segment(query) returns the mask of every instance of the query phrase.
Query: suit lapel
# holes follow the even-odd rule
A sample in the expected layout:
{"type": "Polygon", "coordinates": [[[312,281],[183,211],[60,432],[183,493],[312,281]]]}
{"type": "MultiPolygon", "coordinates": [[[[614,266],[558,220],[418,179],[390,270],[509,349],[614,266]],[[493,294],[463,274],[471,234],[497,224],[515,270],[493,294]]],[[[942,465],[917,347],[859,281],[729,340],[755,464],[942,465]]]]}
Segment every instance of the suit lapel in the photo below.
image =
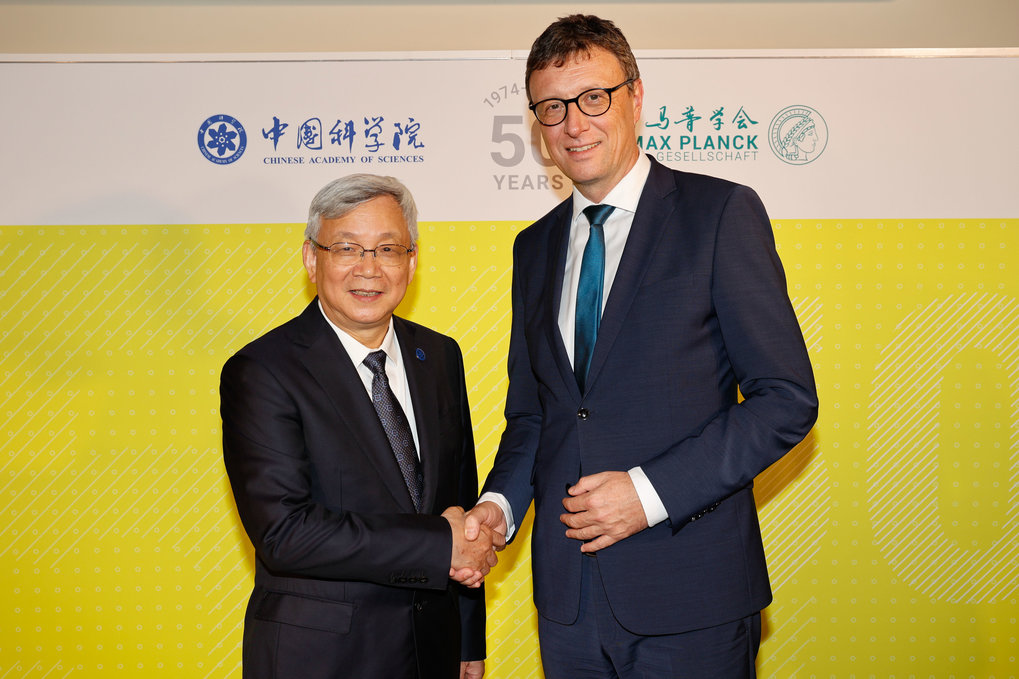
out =
{"type": "Polygon", "coordinates": [[[419,346],[413,326],[398,317],[394,317],[394,328],[398,339],[414,412],[424,484],[422,503],[422,513],[428,513],[434,508],[438,487],[437,481],[440,477],[440,466],[441,462],[438,425],[439,421],[439,405],[437,398],[436,378],[429,362],[427,352],[419,346]]]}
{"type": "Polygon", "coordinates": [[[415,511],[404,480],[378,416],[349,356],[322,314],[316,298],[304,311],[295,341],[306,348],[300,360],[331,401],[338,419],[354,439],[352,446],[343,446],[343,454],[364,454],[376,469],[384,485],[399,505],[409,512],[415,511]]]}
{"type": "Polygon", "coordinates": [[[675,211],[675,200],[665,200],[668,193],[678,190],[669,170],[652,160],[652,167],[644,187],[602,317],[588,375],[588,389],[593,385],[620,332],[624,326],[631,306],[657,248],[675,211]]]}
{"type": "Polygon", "coordinates": [[[580,393],[565,344],[566,339],[562,335],[558,320],[563,294],[565,265],[567,257],[573,210],[572,196],[559,205],[557,214],[551,216],[553,223],[549,234],[547,268],[544,280],[551,281],[551,295],[544,295],[548,305],[545,309],[547,337],[562,379],[576,399],[580,399],[580,393]]]}

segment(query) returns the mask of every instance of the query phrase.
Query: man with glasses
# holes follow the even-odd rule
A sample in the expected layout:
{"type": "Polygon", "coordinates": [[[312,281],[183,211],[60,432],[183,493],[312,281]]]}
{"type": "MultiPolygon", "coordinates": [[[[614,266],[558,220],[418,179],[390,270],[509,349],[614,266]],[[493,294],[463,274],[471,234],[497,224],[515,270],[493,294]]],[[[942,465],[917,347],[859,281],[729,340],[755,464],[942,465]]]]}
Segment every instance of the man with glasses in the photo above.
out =
{"type": "Polygon", "coordinates": [[[319,294],[301,315],[244,347],[225,364],[221,382],[224,458],[240,517],[255,550],[255,583],[244,621],[243,670],[244,678],[397,677],[404,679],[479,679],[484,673],[485,598],[478,581],[496,561],[490,532],[473,542],[465,541],[463,506],[471,506],[478,496],[475,454],[461,351],[454,340],[393,315],[413,277],[417,262],[416,207],[408,190],[394,178],[361,174],[339,178],[320,190],[311,205],[303,250],[303,263],[319,294]]]}
{"type": "Polygon", "coordinates": [[[644,90],[636,61],[624,36],[611,21],[576,14],[556,21],[534,42],[526,65],[526,89],[551,159],[574,183],[573,195],[519,235],[514,246],[513,310],[505,432],[479,504],[467,516],[468,537],[482,525],[512,537],[533,499],[532,569],[543,667],[547,679],[601,677],[752,677],[760,638],[760,612],[772,599],[752,489],[753,478],[795,446],[810,430],[818,409],[811,367],[787,291],[768,218],[754,191],[731,182],[669,169],[639,151],[635,127],[641,118],[644,90]]]}

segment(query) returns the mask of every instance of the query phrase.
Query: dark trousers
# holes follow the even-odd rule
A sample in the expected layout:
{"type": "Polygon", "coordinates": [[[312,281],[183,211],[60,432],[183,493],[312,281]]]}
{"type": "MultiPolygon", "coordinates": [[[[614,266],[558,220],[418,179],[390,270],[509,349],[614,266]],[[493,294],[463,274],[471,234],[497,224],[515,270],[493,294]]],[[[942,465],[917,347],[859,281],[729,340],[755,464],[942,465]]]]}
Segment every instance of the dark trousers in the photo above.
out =
{"type": "Polygon", "coordinates": [[[545,679],[752,679],[756,677],[755,662],[761,639],[761,618],[759,614],[714,627],[678,634],[654,636],[635,635],[622,627],[615,618],[605,594],[596,558],[585,558],[582,573],[580,613],[575,624],[563,625],[539,617],[539,640],[545,679]]]}

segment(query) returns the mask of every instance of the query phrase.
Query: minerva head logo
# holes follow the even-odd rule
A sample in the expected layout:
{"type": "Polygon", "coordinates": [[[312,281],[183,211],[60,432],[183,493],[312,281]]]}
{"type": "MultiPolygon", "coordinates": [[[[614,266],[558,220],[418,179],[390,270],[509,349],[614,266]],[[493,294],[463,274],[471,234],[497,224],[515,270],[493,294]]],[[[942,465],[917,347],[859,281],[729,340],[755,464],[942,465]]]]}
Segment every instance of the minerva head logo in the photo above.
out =
{"type": "Polygon", "coordinates": [[[781,160],[794,165],[804,165],[817,159],[824,151],[828,138],[828,130],[825,122],[818,112],[807,106],[798,105],[785,108],[774,117],[769,128],[769,140],[771,149],[781,160]]]}
{"type": "Polygon", "coordinates": [[[245,130],[241,123],[231,116],[223,115],[214,115],[205,120],[200,127],[198,133],[198,146],[205,157],[211,162],[222,165],[233,163],[241,157],[247,147],[247,138],[245,130]]]}

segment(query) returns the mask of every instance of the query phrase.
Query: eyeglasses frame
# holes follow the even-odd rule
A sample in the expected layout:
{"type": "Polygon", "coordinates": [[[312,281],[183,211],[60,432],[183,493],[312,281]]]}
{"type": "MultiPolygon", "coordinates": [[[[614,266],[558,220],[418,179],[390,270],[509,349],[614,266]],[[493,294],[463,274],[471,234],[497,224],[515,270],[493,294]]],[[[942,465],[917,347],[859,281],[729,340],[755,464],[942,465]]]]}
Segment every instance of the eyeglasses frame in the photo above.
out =
{"type": "Polygon", "coordinates": [[[591,88],[582,92],[575,97],[568,99],[564,99],[553,97],[544,99],[529,105],[528,107],[534,115],[536,120],[542,125],[548,127],[553,127],[563,123],[568,116],[568,107],[570,103],[575,104],[578,110],[586,116],[591,117],[598,117],[604,115],[611,109],[612,101],[612,94],[623,87],[631,84],[635,82],[638,78],[631,78],[611,88],[591,88]],[[609,104],[603,112],[596,114],[590,114],[584,111],[579,105],[579,101],[585,94],[598,90],[605,91],[609,98],[609,104]],[[561,101],[564,105],[564,111],[563,118],[558,122],[551,124],[543,122],[538,115],[536,109],[539,105],[549,101],[561,101]]]}
{"type": "MultiPolygon", "coordinates": [[[[366,253],[371,252],[374,260],[380,264],[384,263],[379,259],[376,251],[380,248],[385,247],[399,247],[404,249],[406,255],[412,254],[416,251],[416,247],[408,247],[398,243],[382,243],[371,250],[358,243],[350,241],[341,241],[334,243],[329,246],[325,246],[319,243],[314,239],[309,237],[308,240],[314,246],[319,249],[326,252],[333,252],[332,247],[343,244],[347,245],[356,246],[361,249],[359,261],[363,261],[366,253]]],[[[394,266],[399,266],[403,263],[402,261],[394,266]]]]}

